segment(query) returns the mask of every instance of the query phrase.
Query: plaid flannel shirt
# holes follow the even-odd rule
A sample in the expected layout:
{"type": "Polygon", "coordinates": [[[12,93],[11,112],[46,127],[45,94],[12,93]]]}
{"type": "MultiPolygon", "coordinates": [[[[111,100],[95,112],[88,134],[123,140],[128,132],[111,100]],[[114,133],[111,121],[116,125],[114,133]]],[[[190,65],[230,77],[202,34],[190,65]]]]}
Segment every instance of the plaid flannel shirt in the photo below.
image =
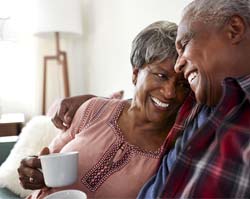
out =
{"type": "MultiPolygon", "coordinates": [[[[207,120],[194,134],[186,144],[183,150],[179,153],[172,169],[169,174],[163,191],[160,198],[250,198],[250,75],[244,77],[235,79],[231,78],[226,78],[223,84],[224,94],[221,101],[207,120]]],[[[199,110],[197,104],[194,109],[194,103],[190,101],[189,106],[187,102],[182,108],[181,111],[185,110],[183,115],[180,113],[172,130],[169,135],[167,140],[172,140],[177,136],[181,134],[186,125],[183,121],[187,121],[187,113],[190,112],[189,120],[195,117],[195,113],[199,110]]],[[[166,152],[170,143],[166,140],[166,152]]]]}

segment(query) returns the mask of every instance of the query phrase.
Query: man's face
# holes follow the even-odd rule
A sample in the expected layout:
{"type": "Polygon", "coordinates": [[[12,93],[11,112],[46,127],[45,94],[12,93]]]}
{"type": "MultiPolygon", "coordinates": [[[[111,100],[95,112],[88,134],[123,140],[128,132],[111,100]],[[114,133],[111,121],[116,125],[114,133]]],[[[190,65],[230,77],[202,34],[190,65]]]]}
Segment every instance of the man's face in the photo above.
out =
{"type": "Polygon", "coordinates": [[[178,28],[176,43],[176,47],[179,55],[175,67],[175,72],[183,72],[185,77],[188,81],[192,90],[195,94],[196,98],[199,103],[206,104],[210,106],[213,106],[217,104],[221,96],[222,91],[221,82],[225,77],[226,60],[228,56],[227,52],[227,48],[225,38],[226,38],[223,34],[223,30],[219,30],[211,25],[202,23],[198,21],[194,21],[190,23],[188,17],[185,17],[181,22],[178,28]]]}

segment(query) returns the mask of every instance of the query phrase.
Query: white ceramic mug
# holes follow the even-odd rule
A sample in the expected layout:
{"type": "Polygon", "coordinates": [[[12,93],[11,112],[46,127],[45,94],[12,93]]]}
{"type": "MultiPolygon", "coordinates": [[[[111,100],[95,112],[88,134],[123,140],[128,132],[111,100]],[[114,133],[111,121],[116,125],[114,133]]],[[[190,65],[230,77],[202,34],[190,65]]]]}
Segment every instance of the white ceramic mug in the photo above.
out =
{"type": "Polygon", "coordinates": [[[43,174],[46,186],[51,187],[60,187],[70,185],[76,182],[78,175],[78,152],[68,152],[64,153],[54,153],[46,155],[41,155],[40,157],[42,169],[43,174]]]}

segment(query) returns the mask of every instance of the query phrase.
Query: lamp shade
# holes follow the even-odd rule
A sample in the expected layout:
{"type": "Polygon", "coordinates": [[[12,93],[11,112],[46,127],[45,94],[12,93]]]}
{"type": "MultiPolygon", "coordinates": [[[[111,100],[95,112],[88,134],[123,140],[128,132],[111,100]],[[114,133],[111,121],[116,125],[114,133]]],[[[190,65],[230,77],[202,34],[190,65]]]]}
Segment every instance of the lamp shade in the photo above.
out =
{"type": "Polygon", "coordinates": [[[67,33],[82,34],[82,27],[81,4],[81,0],[35,0],[35,13],[36,17],[35,22],[35,31],[34,29],[35,34],[47,33],[52,32],[62,32],[67,33]]]}

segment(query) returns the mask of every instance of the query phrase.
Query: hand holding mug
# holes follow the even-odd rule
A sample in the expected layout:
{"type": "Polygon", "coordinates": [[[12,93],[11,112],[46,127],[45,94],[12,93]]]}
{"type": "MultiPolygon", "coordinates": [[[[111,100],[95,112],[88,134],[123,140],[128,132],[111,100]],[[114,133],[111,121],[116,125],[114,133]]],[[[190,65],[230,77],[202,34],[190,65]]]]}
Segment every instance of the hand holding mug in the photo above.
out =
{"type": "Polygon", "coordinates": [[[46,147],[41,151],[40,156],[31,156],[23,159],[18,169],[20,183],[24,187],[22,188],[34,190],[49,187],[60,187],[70,185],[74,183],[77,179],[78,175],[78,152],[54,153],[50,154],[49,149],[46,147]]]}
{"type": "MultiPolygon", "coordinates": [[[[46,187],[44,180],[43,173],[39,170],[41,167],[41,163],[39,158],[37,157],[39,156],[30,156],[23,159],[22,160],[18,169],[18,171],[20,183],[21,184],[23,188],[28,189],[34,190],[44,188],[46,187]]],[[[40,153],[40,155],[42,155],[49,154],[49,150],[46,146],[40,153]]]]}

